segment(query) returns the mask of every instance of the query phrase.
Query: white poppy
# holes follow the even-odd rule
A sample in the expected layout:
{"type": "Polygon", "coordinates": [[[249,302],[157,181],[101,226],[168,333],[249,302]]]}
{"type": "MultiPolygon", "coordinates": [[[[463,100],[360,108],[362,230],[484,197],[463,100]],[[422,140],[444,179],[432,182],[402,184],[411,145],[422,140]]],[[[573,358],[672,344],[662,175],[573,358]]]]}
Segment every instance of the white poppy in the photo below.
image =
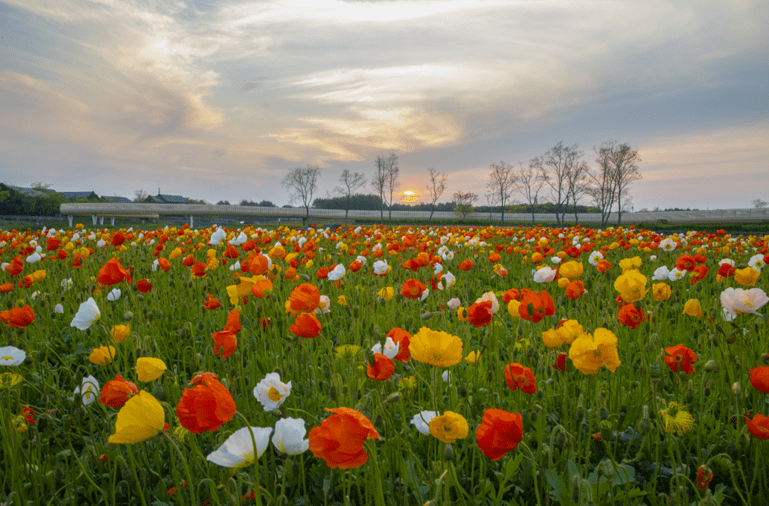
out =
{"type": "Polygon", "coordinates": [[[376,343],[371,349],[373,353],[377,354],[383,354],[388,358],[392,360],[396,357],[399,352],[400,347],[400,343],[395,343],[391,337],[387,337],[384,347],[382,347],[381,343],[376,343]]]}
{"type": "Polygon", "coordinates": [[[753,314],[757,314],[757,310],[764,306],[769,302],[769,298],[765,292],[759,288],[754,288],[747,290],[740,288],[736,289],[729,287],[721,293],[720,298],[723,308],[735,314],[742,314],[746,313],[753,314]]]}
{"type": "Polygon", "coordinates": [[[598,262],[604,258],[603,254],[599,251],[592,251],[588,259],[588,261],[591,265],[596,266],[598,262]]]}
{"type": "Polygon", "coordinates": [[[447,370],[442,373],[442,380],[445,382],[450,382],[452,378],[451,372],[447,370]]]}
{"type": "Polygon", "coordinates": [[[121,297],[122,293],[121,289],[116,288],[112,290],[107,294],[107,300],[113,302],[117,300],[121,297]]]}
{"type": "Polygon", "coordinates": [[[12,346],[8,346],[0,348],[0,365],[7,366],[15,366],[19,365],[23,363],[26,357],[26,353],[24,351],[12,346]]]}
{"type": "Polygon", "coordinates": [[[687,271],[682,271],[677,268],[677,267],[669,271],[668,280],[672,282],[677,281],[685,277],[687,271]]]}
{"type": "Polygon", "coordinates": [[[75,388],[74,392],[75,396],[80,395],[82,400],[83,405],[87,406],[95,401],[99,397],[100,391],[100,386],[98,380],[90,374],[89,376],[83,378],[80,386],[75,388]]]}
{"type": "Polygon", "coordinates": [[[550,259],[553,264],[559,264],[563,261],[562,260],[561,258],[557,256],[554,256],[550,259]]]}
{"type": "Polygon", "coordinates": [[[439,279],[438,286],[439,290],[443,290],[448,289],[454,286],[456,282],[456,277],[451,273],[447,271],[446,273],[442,275],[440,281],[439,279]]]}
{"type": "Polygon", "coordinates": [[[229,270],[233,271],[237,271],[240,270],[241,264],[239,261],[237,261],[232,265],[230,266],[229,270]]]}
{"type": "Polygon", "coordinates": [[[488,301],[492,301],[491,313],[494,314],[498,311],[500,306],[497,298],[494,292],[485,292],[480,298],[475,301],[475,303],[479,303],[488,301]]]}
{"type": "Polygon", "coordinates": [[[388,265],[386,260],[379,260],[375,262],[374,262],[373,266],[374,274],[381,275],[387,273],[388,269],[388,265]]]}
{"type": "Polygon", "coordinates": [[[219,448],[207,456],[206,460],[223,467],[234,468],[245,467],[254,463],[257,458],[261,457],[269,444],[269,438],[273,428],[251,427],[243,427],[232,434],[228,438],[219,448]],[[255,442],[257,456],[254,458],[254,444],[255,442]]]}
{"type": "Polygon", "coordinates": [[[100,239],[97,243],[97,247],[99,248],[103,248],[108,244],[103,239],[100,239]]]}
{"type": "Polygon", "coordinates": [[[215,232],[211,234],[208,244],[212,246],[218,246],[227,236],[226,232],[222,228],[218,228],[215,232]]]}
{"type": "Polygon", "coordinates": [[[291,390],[291,382],[286,383],[280,382],[280,377],[278,373],[268,373],[263,380],[260,381],[253,390],[253,394],[267,412],[273,411],[278,408],[290,394],[291,390]]]}
{"type": "Polygon", "coordinates": [[[533,276],[535,282],[544,284],[552,282],[556,275],[556,270],[546,266],[535,271],[533,276]]]}
{"type": "Polygon", "coordinates": [[[28,263],[35,263],[41,260],[41,255],[37,252],[35,252],[27,256],[25,261],[28,263]]]}
{"type": "Polygon", "coordinates": [[[298,455],[308,450],[309,446],[309,441],[305,437],[307,432],[305,426],[305,422],[303,419],[289,418],[282,418],[275,423],[275,432],[272,438],[273,445],[279,452],[291,455],[298,455]]]}
{"type": "Polygon", "coordinates": [[[321,314],[325,314],[330,312],[330,298],[326,295],[320,295],[318,307],[314,311],[314,313],[319,315],[321,314]]]}
{"type": "Polygon", "coordinates": [[[443,267],[441,263],[436,262],[434,265],[433,270],[434,274],[438,274],[442,272],[443,271],[443,267]]]}
{"type": "Polygon", "coordinates": [[[430,435],[429,424],[432,419],[437,416],[437,411],[422,411],[416,415],[415,414],[410,423],[415,426],[420,433],[424,435],[430,435]]]}
{"type": "Polygon", "coordinates": [[[365,266],[367,263],[367,258],[359,255],[360,256],[357,256],[356,260],[361,263],[362,266],[365,266]]]}
{"type": "Polygon", "coordinates": [[[458,309],[461,305],[461,301],[457,298],[450,298],[446,303],[446,305],[450,308],[455,310],[458,309]]]}
{"type": "Polygon", "coordinates": [[[426,299],[429,295],[429,289],[425,288],[425,289],[420,296],[419,300],[422,301],[426,300],[426,299]]]}
{"type": "Polygon", "coordinates": [[[760,272],[762,268],[766,265],[763,260],[764,256],[761,254],[757,254],[752,256],[748,262],[748,266],[760,272]]]}
{"type": "Polygon", "coordinates": [[[659,242],[659,247],[665,251],[669,252],[674,250],[678,247],[676,241],[670,238],[666,238],[659,242]]]}
{"type": "Polygon", "coordinates": [[[61,304],[56,304],[54,307],[54,313],[61,314],[65,313],[64,312],[63,305],[61,304]]]}
{"type": "Polygon", "coordinates": [[[92,297],[80,305],[76,314],[71,323],[71,326],[83,330],[87,329],[100,318],[100,310],[92,297]]]}
{"type": "Polygon", "coordinates": [[[670,271],[667,266],[661,266],[655,270],[652,279],[658,281],[664,281],[669,279],[670,271]]]}
{"type": "Polygon", "coordinates": [[[245,243],[248,239],[248,238],[245,233],[241,231],[238,237],[234,238],[227,242],[232,245],[235,246],[243,245],[241,244],[245,243]]]}
{"type": "Polygon", "coordinates": [[[328,276],[328,280],[336,281],[342,278],[346,274],[346,270],[343,264],[340,263],[335,266],[333,270],[329,271],[328,276]]]}
{"type": "Polygon", "coordinates": [[[61,287],[65,290],[70,290],[73,284],[72,278],[66,278],[68,279],[63,279],[61,282],[61,287]]]}

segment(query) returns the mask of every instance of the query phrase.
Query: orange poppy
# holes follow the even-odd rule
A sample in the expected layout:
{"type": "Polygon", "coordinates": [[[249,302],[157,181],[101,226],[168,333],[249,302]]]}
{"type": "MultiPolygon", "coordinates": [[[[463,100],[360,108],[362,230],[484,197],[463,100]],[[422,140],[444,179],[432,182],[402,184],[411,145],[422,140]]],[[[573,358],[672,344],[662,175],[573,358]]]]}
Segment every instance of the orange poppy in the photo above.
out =
{"type": "Polygon", "coordinates": [[[612,264],[608,261],[604,259],[601,260],[596,263],[596,270],[601,273],[605,273],[609,271],[611,268],[612,264]]]}
{"type": "Polygon", "coordinates": [[[399,345],[399,349],[398,353],[393,360],[397,360],[402,362],[407,363],[410,355],[409,348],[411,337],[412,337],[410,333],[398,327],[394,327],[387,333],[387,337],[392,338],[393,342],[399,345]]]}
{"type": "Polygon", "coordinates": [[[350,408],[341,407],[334,409],[325,408],[327,412],[335,413],[321,422],[321,425],[311,429],[308,435],[309,447],[315,457],[323,459],[330,468],[348,469],[362,466],[369,458],[362,444],[368,439],[379,439],[380,437],[370,420],[358,411],[350,408]]]}
{"type": "Polygon", "coordinates": [[[367,376],[371,379],[377,381],[384,381],[390,378],[394,372],[395,368],[393,361],[385,355],[378,353],[374,353],[373,360],[374,364],[367,363],[367,376]]]}
{"type": "Polygon", "coordinates": [[[119,259],[113,256],[105,265],[100,268],[98,273],[97,282],[103,285],[109,286],[125,281],[130,282],[130,275],[120,263],[119,259]]]}
{"type": "Polygon", "coordinates": [[[756,414],[752,420],[745,417],[745,419],[748,429],[753,436],[759,439],[769,439],[769,416],[767,416],[756,414]]]}
{"type": "Polygon", "coordinates": [[[514,391],[519,388],[522,392],[531,394],[536,393],[536,379],[534,373],[530,368],[522,366],[521,364],[513,362],[509,364],[505,367],[505,380],[509,388],[514,391]]]}
{"type": "Polygon", "coordinates": [[[237,339],[234,333],[230,331],[225,330],[212,334],[212,338],[215,342],[214,349],[215,354],[221,358],[226,359],[233,354],[237,347],[237,339]]]}
{"type": "Polygon", "coordinates": [[[269,261],[267,257],[261,254],[253,256],[250,260],[249,265],[249,269],[252,275],[264,275],[267,271],[269,267],[269,261]]]}
{"type": "Polygon", "coordinates": [[[316,273],[316,277],[319,279],[326,279],[328,276],[328,268],[325,267],[321,267],[316,273]]]}
{"type": "Polygon", "coordinates": [[[489,458],[494,461],[501,459],[506,453],[516,448],[523,438],[522,413],[512,413],[499,409],[491,408],[484,411],[481,424],[476,431],[476,440],[481,451],[489,458]]]}
{"type": "Polygon", "coordinates": [[[199,261],[194,263],[191,267],[192,275],[195,278],[202,278],[206,276],[207,265],[204,263],[199,261]]]}
{"type": "Polygon", "coordinates": [[[290,308],[293,311],[308,312],[312,312],[319,306],[320,300],[320,296],[319,289],[315,286],[309,283],[303,283],[293,290],[289,298],[290,308]]]}
{"type": "Polygon", "coordinates": [[[21,273],[23,269],[23,260],[19,256],[15,256],[7,266],[5,267],[5,271],[14,277],[21,273]]]}
{"type": "Polygon", "coordinates": [[[14,287],[13,283],[4,283],[0,285],[0,293],[4,293],[12,291],[14,287]]]}
{"type": "Polygon", "coordinates": [[[81,254],[79,253],[75,253],[74,256],[72,264],[73,267],[79,269],[83,264],[83,258],[81,254]]]}
{"type": "Polygon", "coordinates": [[[618,321],[622,324],[634,329],[642,323],[644,319],[644,315],[643,310],[636,307],[633,303],[624,305],[618,314],[618,321]]]}
{"type": "Polygon", "coordinates": [[[697,284],[700,281],[708,274],[709,270],[707,266],[703,265],[697,265],[692,271],[692,276],[690,280],[690,284],[693,285],[697,284]]]}
{"type": "Polygon", "coordinates": [[[299,337],[306,338],[313,338],[317,337],[322,329],[322,326],[313,313],[303,312],[296,317],[294,324],[289,327],[290,331],[299,337]]]}
{"type": "Polygon", "coordinates": [[[185,267],[190,267],[195,263],[195,259],[193,255],[194,254],[188,254],[182,261],[182,265],[187,266],[185,267]]]}
{"type": "Polygon", "coordinates": [[[753,387],[759,391],[765,394],[769,394],[769,366],[761,366],[750,370],[750,381],[753,387]]]}
{"type": "Polygon", "coordinates": [[[111,240],[111,245],[114,246],[120,246],[125,242],[126,238],[122,231],[117,231],[113,236],[111,240]]]}
{"type": "Polygon", "coordinates": [[[150,291],[151,291],[153,285],[150,281],[146,279],[143,279],[137,282],[137,290],[141,293],[146,293],[150,291]]]}
{"type": "Polygon", "coordinates": [[[696,259],[691,255],[684,254],[686,255],[682,255],[676,260],[675,265],[680,271],[692,271],[696,264],[696,259]]]}
{"type": "Polygon", "coordinates": [[[688,375],[694,374],[695,369],[692,363],[698,361],[695,352],[682,344],[680,344],[675,346],[666,348],[665,351],[669,356],[664,356],[664,360],[673,372],[683,371],[688,375]]]}
{"type": "Polygon", "coordinates": [[[520,301],[521,297],[519,290],[515,288],[512,288],[505,291],[502,299],[505,304],[509,303],[512,300],[520,301]]]}
{"type": "Polygon", "coordinates": [[[139,395],[138,389],[134,383],[125,381],[118,372],[115,378],[104,385],[101,391],[101,397],[98,402],[110,407],[119,408],[123,406],[132,395],[139,395]]]}
{"type": "Polygon", "coordinates": [[[52,251],[58,249],[61,243],[61,240],[55,237],[48,237],[46,243],[46,251],[52,251]]]}
{"type": "Polygon", "coordinates": [[[206,372],[197,375],[191,380],[190,385],[194,385],[193,388],[185,389],[176,409],[176,413],[182,426],[191,432],[197,434],[207,431],[216,431],[225,423],[231,420],[237,409],[236,405],[229,391],[216,379],[217,375],[206,372]]]}
{"type": "Polygon", "coordinates": [[[65,249],[61,249],[57,252],[56,257],[57,259],[61,260],[65,259],[68,255],[68,253],[65,249]]]}
{"type": "Polygon", "coordinates": [[[565,292],[566,297],[575,300],[579,298],[585,294],[584,286],[582,281],[578,280],[571,280],[567,286],[565,292]]]}
{"type": "Polygon", "coordinates": [[[221,306],[220,302],[214,298],[213,294],[208,293],[210,294],[207,295],[207,300],[204,304],[205,308],[210,310],[215,309],[221,306]]]}
{"type": "Polygon", "coordinates": [[[471,270],[474,266],[474,262],[470,259],[466,259],[457,266],[457,268],[463,271],[467,271],[471,270]]]}
{"type": "Polygon", "coordinates": [[[271,294],[273,290],[273,284],[271,280],[265,278],[255,281],[251,289],[251,293],[258,298],[263,298],[271,294]]]}
{"type": "Polygon", "coordinates": [[[426,286],[418,280],[411,278],[406,280],[403,284],[401,288],[401,295],[405,297],[415,299],[421,297],[422,293],[426,290],[426,286]]]}
{"type": "Polygon", "coordinates": [[[6,324],[7,327],[12,327],[23,328],[29,325],[35,320],[35,316],[34,312],[28,304],[23,307],[15,307],[10,310],[0,312],[0,321],[6,324]]]}
{"type": "Polygon", "coordinates": [[[362,263],[360,261],[356,260],[349,265],[349,270],[354,273],[355,272],[359,271],[362,267],[362,263]]]}
{"type": "Polygon", "coordinates": [[[228,313],[227,322],[225,325],[223,330],[236,334],[241,330],[240,318],[240,314],[238,310],[233,309],[228,313]]]}
{"type": "Polygon", "coordinates": [[[158,258],[158,264],[161,269],[165,272],[166,272],[170,269],[171,265],[169,260],[165,258],[161,257],[162,258],[158,258]]]}
{"type": "Polygon", "coordinates": [[[478,302],[473,303],[468,309],[467,314],[467,321],[473,325],[479,328],[490,324],[493,317],[492,309],[493,303],[490,299],[486,301],[478,302]]]}
{"type": "Polygon", "coordinates": [[[519,308],[519,313],[522,319],[538,323],[545,316],[551,316],[555,314],[555,309],[554,302],[551,296],[544,290],[539,293],[527,290],[522,296],[519,308]]]}

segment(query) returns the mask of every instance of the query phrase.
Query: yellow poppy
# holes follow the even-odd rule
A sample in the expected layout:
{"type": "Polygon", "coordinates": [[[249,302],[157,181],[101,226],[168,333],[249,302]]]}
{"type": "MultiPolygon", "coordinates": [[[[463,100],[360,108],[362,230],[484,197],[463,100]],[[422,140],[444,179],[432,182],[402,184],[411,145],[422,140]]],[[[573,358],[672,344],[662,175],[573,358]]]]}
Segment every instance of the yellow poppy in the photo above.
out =
{"type": "Polygon", "coordinates": [[[447,367],[455,365],[461,361],[463,357],[463,343],[459,337],[445,332],[433,330],[423,326],[412,338],[409,346],[409,350],[412,358],[417,361],[439,367],[447,367]]]}
{"type": "Polygon", "coordinates": [[[138,379],[143,382],[148,382],[153,381],[160,377],[167,368],[166,364],[160,359],[148,357],[137,358],[136,370],[138,379]]]}
{"type": "Polygon", "coordinates": [[[542,336],[543,342],[545,346],[552,349],[560,347],[564,343],[560,333],[555,329],[549,329],[549,330],[542,332],[542,336]]]}
{"type": "Polygon", "coordinates": [[[566,344],[571,345],[577,337],[584,333],[584,329],[581,324],[579,324],[577,320],[570,319],[563,323],[557,330],[557,331],[561,338],[566,344]]]}
{"type": "Polygon", "coordinates": [[[116,428],[115,434],[111,435],[108,440],[109,443],[128,444],[147,440],[163,430],[165,422],[165,414],[161,405],[150,393],[143,391],[138,395],[131,397],[120,410],[117,415],[116,428]]]}
{"type": "Polygon", "coordinates": [[[558,271],[559,275],[570,280],[576,279],[580,277],[583,273],[584,269],[582,262],[573,261],[569,261],[562,264],[558,271]]]}
{"type": "Polygon", "coordinates": [[[94,364],[99,365],[104,365],[108,363],[112,362],[115,355],[115,348],[112,346],[101,346],[98,348],[94,348],[92,352],[89,356],[89,361],[94,364]]]}
{"type": "Polygon", "coordinates": [[[479,361],[481,357],[480,353],[479,353],[475,351],[472,351],[463,359],[470,364],[475,364],[479,361]]]}
{"type": "Polygon", "coordinates": [[[655,301],[664,301],[670,298],[672,291],[670,286],[666,283],[657,283],[652,286],[653,297],[655,301]]]}
{"type": "Polygon", "coordinates": [[[760,274],[759,271],[751,267],[745,267],[747,268],[735,270],[734,279],[742,286],[755,286],[757,280],[760,274]]]}
{"type": "Polygon", "coordinates": [[[517,300],[511,300],[508,302],[507,309],[508,313],[513,319],[517,319],[521,318],[519,311],[519,307],[521,302],[517,300]]]}
{"type": "Polygon", "coordinates": [[[700,301],[696,299],[689,299],[685,304],[682,314],[686,314],[692,316],[699,317],[703,317],[703,315],[700,301]]]}
{"type": "Polygon", "coordinates": [[[393,287],[385,287],[378,291],[377,295],[387,301],[391,300],[394,296],[395,293],[393,287]]]}
{"type": "Polygon", "coordinates": [[[626,271],[615,280],[614,287],[620,294],[623,300],[626,304],[642,300],[648,292],[646,286],[647,282],[647,278],[636,269],[626,271]]]}
{"type": "Polygon", "coordinates": [[[114,325],[110,330],[111,336],[112,334],[113,339],[116,343],[120,343],[125,339],[130,336],[130,329],[129,325],[114,325]]]}
{"type": "Polygon", "coordinates": [[[429,423],[430,434],[444,443],[451,444],[457,440],[466,438],[469,432],[469,427],[465,418],[461,415],[447,410],[443,415],[434,417],[429,423]]]}
{"type": "Polygon", "coordinates": [[[636,270],[642,265],[642,261],[640,257],[636,256],[631,258],[625,258],[621,260],[618,265],[623,270],[623,274],[628,271],[632,270],[636,270]]]}
{"type": "Polygon", "coordinates": [[[577,338],[572,344],[569,352],[569,356],[576,368],[584,374],[592,375],[597,373],[600,367],[604,366],[613,373],[621,363],[618,356],[618,352],[616,347],[617,341],[617,337],[609,330],[602,328],[597,328],[593,334],[584,333],[577,338]]]}

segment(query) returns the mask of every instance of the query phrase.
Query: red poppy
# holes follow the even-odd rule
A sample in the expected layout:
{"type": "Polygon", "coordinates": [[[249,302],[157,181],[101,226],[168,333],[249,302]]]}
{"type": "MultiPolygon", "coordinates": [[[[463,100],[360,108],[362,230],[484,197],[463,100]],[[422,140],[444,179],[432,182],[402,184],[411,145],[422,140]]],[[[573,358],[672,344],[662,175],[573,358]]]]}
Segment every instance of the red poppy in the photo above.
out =
{"type": "Polygon", "coordinates": [[[176,409],[176,413],[182,426],[193,433],[197,434],[207,431],[216,431],[225,423],[231,420],[237,409],[231,394],[217,379],[217,375],[206,372],[194,377],[190,383],[194,388],[185,389],[176,409]]]}
{"type": "Polygon", "coordinates": [[[240,314],[238,310],[233,309],[228,313],[227,322],[225,325],[223,330],[236,334],[241,330],[240,318],[240,314]]]}
{"type": "Polygon", "coordinates": [[[585,294],[584,286],[582,281],[578,280],[573,280],[569,282],[566,288],[565,294],[569,299],[575,300],[579,298],[585,294]]]}
{"type": "Polygon", "coordinates": [[[10,310],[0,312],[0,321],[6,324],[7,327],[12,327],[23,328],[31,324],[35,319],[35,314],[31,307],[28,304],[23,307],[15,307],[10,310]]]}
{"type": "Polygon", "coordinates": [[[608,261],[604,259],[597,261],[596,268],[596,270],[601,273],[605,273],[609,271],[611,268],[612,264],[608,261]]]}
{"type": "Polygon", "coordinates": [[[109,286],[125,281],[130,282],[130,275],[120,263],[119,259],[113,256],[105,265],[100,268],[98,273],[97,282],[103,285],[109,286]]]}
{"type": "Polygon", "coordinates": [[[320,305],[320,293],[317,287],[309,283],[302,283],[293,290],[289,298],[290,307],[292,311],[311,312],[315,310],[320,305]]]}
{"type": "Polygon", "coordinates": [[[269,326],[271,322],[271,318],[269,317],[261,317],[260,320],[260,325],[261,325],[263,329],[266,329],[268,325],[269,326]]]}
{"type": "Polygon", "coordinates": [[[225,257],[234,259],[239,257],[239,255],[237,251],[232,245],[228,243],[226,246],[226,249],[223,255],[225,257]]]}
{"type": "Polygon", "coordinates": [[[644,314],[643,309],[638,307],[634,304],[625,304],[619,312],[618,319],[620,323],[633,329],[639,326],[644,321],[644,314]]]}
{"type": "Polygon", "coordinates": [[[207,296],[207,300],[204,304],[205,308],[210,310],[215,309],[221,306],[221,303],[217,300],[215,299],[213,295],[209,293],[207,296]]]}
{"type": "Polygon", "coordinates": [[[478,328],[489,325],[491,323],[493,316],[492,310],[493,302],[489,300],[487,301],[475,302],[468,308],[467,315],[467,321],[478,328]]]}
{"type": "Polygon", "coordinates": [[[12,291],[14,287],[14,283],[4,283],[0,285],[0,293],[4,293],[12,291]]]}
{"type": "Polygon", "coordinates": [[[349,268],[350,272],[357,272],[362,268],[362,264],[360,261],[356,260],[349,265],[349,268]]]}
{"type": "Polygon", "coordinates": [[[34,409],[29,406],[30,405],[25,405],[22,409],[22,413],[24,417],[25,417],[28,424],[35,424],[36,422],[34,418],[34,416],[38,413],[35,413],[34,409]]]}
{"type": "Polygon", "coordinates": [[[691,255],[686,254],[682,255],[676,260],[675,265],[680,271],[692,271],[696,264],[696,259],[691,255]]]}
{"type": "Polygon", "coordinates": [[[530,368],[522,366],[521,364],[513,362],[509,364],[505,367],[505,380],[509,388],[514,391],[519,388],[522,392],[532,394],[536,392],[536,379],[534,373],[530,368]]]}
{"type": "Polygon", "coordinates": [[[215,354],[226,360],[233,354],[237,347],[237,339],[234,333],[230,331],[225,330],[212,334],[212,338],[215,342],[214,349],[215,354]]]}
{"type": "Polygon", "coordinates": [[[321,267],[316,273],[316,277],[319,279],[326,279],[328,276],[328,268],[325,267],[321,267]]]}
{"type": "Polygon", "coordinates": [[[759,391],[765,394],[769,394],[769,366],[760,366],[754,369],[750,369],[750,381],[753,387],[759,391]]]}
{"type": "Polygon", "coordinates": [[[474,266],[474,264],[472,260],[468,259],[466,259],[457,266],[457,268],[463,271],[467,271],[471,270],[474,266]]]}
{"type": "Polygon", "coordinates": [[[120,246],[125,242],[126,238],[122,231],[117,231],[113,236],[111,240],[111,245],[114,246],[120,246]]]}
{"type": "Polygon", "coordinates": [[[23,269],[23,260],[19,256],[15,256],[7,266],[5,267],[5,271],[14,277],[21,273],[23,269]]]}
{"type": "Polygon", "coordinates": [[[52,251],[58,249],[61,243],[61,240],[55,237],[48,237],[46,243],[46,251],[52,251]]]}
{"type": "Polygon", "coordinates": [[[709,270],[707,266],[703,265],[697,265],[692,271],[693,274],[690,280],[690,285],[694,285],[700,281],[708,274],[709,270]]]}
{"type": "Polygon", "coordinates": [[[202,262],[195,262],[191,267],[192,276],[195,278],[202,278],[206,276],[207,265],[202,262]]]}
{"type": "Polygon", "coordinates": [[[411,334],[408,332],[398,327],[394,327],[388,332],[386,337],[390,337],[393,341],[395,343],[399,345],[399,349],[398,353],[393,360],[397,360],[406,363],[408,362],[410,354],[409,349],[411,334]]]}
{"type": "Polygon", "coordinates": [[[190,267],[195,263],[195,259],[193,255],[189,253],[182,261],[182,265],[187,266],[185,267],[190,267]]]}
{"type": "Polygon", "coordinates": [[[384,381],[390,378],[394,372],[395,368],[393,361],[384,355],[379,353],[375,353],[373,358],[374,364],[367,363],[367,376],[371,379],[377,381],[384,381]]]}
{"type": "Polygon", "coordinates": [[[137,282],[137,290],[141,293],[146,293],[152,290],[153,285],[152,284],[148,279],[143,279],[137,282]]]}
{"type": "Polygon", "coordinates": [[[267,271],[269,267],[269,258],[261,254],[259,254],[252,257],[249,264],[249,269],[252,275],[264,275],[267,271]]]}
{"type": "Polygon", "coordinates": [[[554,368],[559,371],[564,372],[566,371],[566,361],[567,355],[564,353],[559,353],[554,364],[554,368]]]}
{"type": "Polygon", "coordinates": [[[581,247],[573,246],[572,246],[566,250],[566,254],[570,257],[575,258],[579,257],[582,252],[582,251],[581,247]]]}
{"type": "Polygon", "coordinates": [[[129,399],[133,395],[139,395],[138,389],[134,383],[125,381],[118,372],[115,378],[104,385],[101,391],[101,397],[98,402],[110,407],[119,408],[123,406],[129,399]]]}
{"type": "Polygon", "coordinates": [[[748,429],[753,436],[759,439],[769,439],[769,416],[767,416],[756,414],[752,420],[746,417],[745,419],[748,429]]]}
{"type": "Polygon", "coordinates": [[[380,437],[370,420],[359,412],[350,408],[341,407],[334,409],[325,409],[334,414],[321,422],[321,425],[311,429],[308,435],[309,447],[315,457],[323,459],[330,468],[348,469],[358,467],[366,463],[369,455],[365,452],[363,445],[366,439],[379,439],[380,437]]]}
{"type": "Polygon", "coordinates": [[[59,250],[56,255],[56,258],[60,260],[64,260],[68,255],[68,252],[64,249],[63,248],[59,250]]]}
{"type": "MultiPolygon", "coordinates": [[[[169,260],[165,258],[161,257],[162,258],[158,258],[158,264],[162,271],[166,272],[170,269],[171,265],[169,260]]],[[[193,270],[193,276],[194,274],[194,268],[193,270]]]]}
{"type": "Polygon", "coordinates": [[[265,278],[256,281],[251,288],[251,292],[255,297],[259,298],[263,298],[271,294],[273,290],[273,284],[271,280],[265,278]]]}
{"type": "Polygon", "coordinates": [[[515,288],[512,288],[505,291],[503,295],[502,299],[505,304],[509,303],[512,300],[520,301],[521,297],[519,290],[515,288]]]}
{"type": "Polygon", "coordinates": [[[697,483],[700,489],[703,491],[707,490],[707,487],[713,477],[713,472],[706,466],[701,466],[698,468],[697,479],[697,483]]]}
{"type": "Polygon", "coordinates": [[[82,267],[83,263],[83,258],[81,254],[79,253],[74,253],[72,265],[74,268],[78,268],[82,267]]]}
{"type": "Polygon", "coordinates": [[[299,337],[306,338],[313,338],[317,337],[322,329],[322,326],[313,313],[304,312],[296,317],[294,324],[289,327],[290,331],[299,337]]]}
{"type": "Polygon", "coordinates": [[[476,431],[476,439],[480,450],[489,458],[494,461],[501,459],[506,453],[516,448],[523,438],[522,413],[512,413],[499,409],[491,408],[484,411],[481,424],[476,431]]]}
{"type": "Polygon", "coordinates": [[[401,295],[405,297],[415,299],[421,297],[422,293],[427,289],[423,283],[415,279],[411,278],[406,280],[403,284],[401,288],[401,295]]]}
{"type": "Polygon", "coordinates": [[[669,356],[663,357],[666,363],[673,372],[684,371],[688,376],[694,373],[695,369],[692,363],[698,361],[695,352],[682,344],[680,344],[675,346],[666,348],[665,351],[669,356]]]}
{"type": "Polygon", "coordinates": [[[720,266],[717,272],[717,276],[725,278],[734,276],[736,268],[728,263],[724,262],[720,266]]]}
{"type": "Polygon", "coordinates": [[[520,305],[518,309],[522,319],[536,323],[542,320],[543,316],[551,316],[555,314],[555,307],[552,297],[543,289],[540,294],[534,291],[526,291],[522,296],[520,305]]]}

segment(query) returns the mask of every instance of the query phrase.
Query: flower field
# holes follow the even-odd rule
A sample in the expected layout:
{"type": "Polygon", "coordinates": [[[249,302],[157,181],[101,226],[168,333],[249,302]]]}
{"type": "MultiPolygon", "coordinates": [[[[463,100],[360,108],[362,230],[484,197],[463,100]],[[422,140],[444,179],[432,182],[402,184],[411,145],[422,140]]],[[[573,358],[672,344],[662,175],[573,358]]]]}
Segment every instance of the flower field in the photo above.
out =
{"type": "Polygon", "coordinates": [[[354,229],[168,228],[150,230],[89,229],[79,225],[74,230],[0,231],[0,395],[1,469],[0,504],[229,505],[244,504],[283,505],[766,504],[769,487],[769,328],[765,314],[769,236],[731,236],[723,232],[661,236],[649,230],[566,228],[359,227],[354,229]]]}

